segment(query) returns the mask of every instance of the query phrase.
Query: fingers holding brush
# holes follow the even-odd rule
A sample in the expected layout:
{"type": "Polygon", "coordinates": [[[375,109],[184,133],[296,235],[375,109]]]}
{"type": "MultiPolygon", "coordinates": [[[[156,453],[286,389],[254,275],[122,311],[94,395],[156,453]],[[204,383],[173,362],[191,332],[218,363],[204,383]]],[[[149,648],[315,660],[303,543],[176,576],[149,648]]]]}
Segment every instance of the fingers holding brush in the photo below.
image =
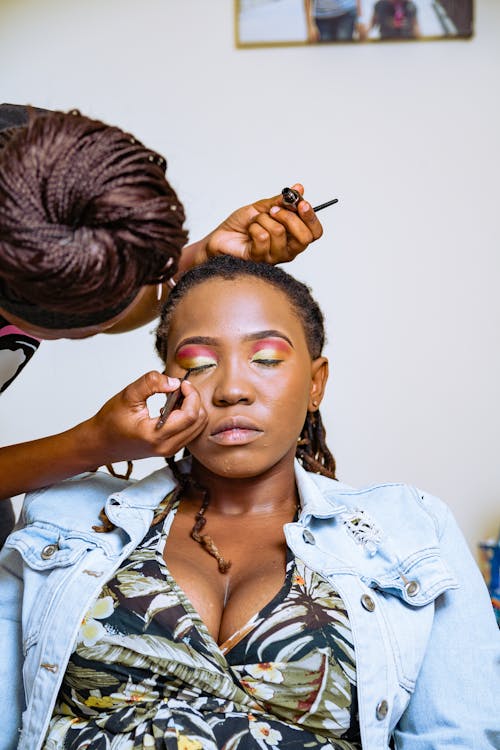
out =
{"type": "Polygon", "coordinates": [[[98,465],[155,456],[168,456],[174,454],[194,438],[205,426],[207,418],[198,393],[188,381],[181,382],[179,378],[170,378],[156,371],[152,371],[145,374],[129,385],[104,404],[97,414],[86,422],[86,451],[92,450],[99,459],[98,465]],[[148,406],[148,399],[155,394],[170,394],[171,392],[183,398],[166,418],[164,423],[157,430],[158,416],[152,418],[148,406]]]}
{"type": "Polygon", "coordinates": [[[173,455],[197,436],[204,428],[208,420],[198,392],[187,379],[188,373],[180,382],[179,388],[167,395],[166,401],[154,425],[156,449],[156,454],[166,456],[173,455]]]}

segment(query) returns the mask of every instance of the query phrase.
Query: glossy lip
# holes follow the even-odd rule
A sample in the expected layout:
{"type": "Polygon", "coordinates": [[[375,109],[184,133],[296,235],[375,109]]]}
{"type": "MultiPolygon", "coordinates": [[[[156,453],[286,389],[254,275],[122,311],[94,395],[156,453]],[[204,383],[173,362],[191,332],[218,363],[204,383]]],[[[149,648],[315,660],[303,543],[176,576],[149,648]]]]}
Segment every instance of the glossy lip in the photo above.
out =
{"type": "Polygon", "coordinates": [[[240,445],[252,442],[260,437],[264,433],[251,420],[237,416],[227,419],[221,420],[214,428],[209,436],[210,440],[220,445],[240,445]]]}

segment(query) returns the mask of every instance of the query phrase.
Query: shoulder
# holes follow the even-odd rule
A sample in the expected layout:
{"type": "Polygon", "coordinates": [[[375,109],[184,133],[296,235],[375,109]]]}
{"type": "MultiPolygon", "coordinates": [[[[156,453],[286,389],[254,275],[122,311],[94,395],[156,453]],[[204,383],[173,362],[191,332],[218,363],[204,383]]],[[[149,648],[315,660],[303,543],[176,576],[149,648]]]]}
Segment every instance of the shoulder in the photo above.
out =
{"type": "Polygon", "coordinates": [[[65,529],[78,528],[83,521],[86,528],[90,525],[99,523],[99,512],[103,507],[109,495],[129,487],[133,481],[116,478],[103,472],[89,472],[74,477],[53,485],[26,494],[21,513],[21,519],[24,525],[35,523],[45,523],[56,524],[65,529]]]}
{"type": "Polygon", "coordinates": [[[317,475],[311,475],[314,483],[326,501],[335,506],[344,508],[347,513],[362,511],[372,518],[390,534],[400,534],[402,528],[412,533],[419,530],[426,535],[432,534],[437,543],[447,524],[450,513],[448,506],[440,499],[416,487],[403,483],[380,483],[361,488],[354,488],[346,484],[317,475]]]}
{"type": "MultiPolygon", "coordinates": [[[[379,588],[396,593],[407,602],[418,606],[427,603],[448,588],[456,588],[458,577],[450,549],[466,550],[463,537],[447,506],[439,499],[410,485],[399,483],[385,483],[357,489],[314,475],[314,482],[322,497],[322,501],[313,503],[310,525],[317,543],[325,555],[333,555],[345,565],[354,569],[366,580],[372,581],[379,588]],[[419,584],[417,591],[407,591],[406,586],[417,579],[419,584]]],[[[303,522],[308,524],[306,504],[303,522]]]]}

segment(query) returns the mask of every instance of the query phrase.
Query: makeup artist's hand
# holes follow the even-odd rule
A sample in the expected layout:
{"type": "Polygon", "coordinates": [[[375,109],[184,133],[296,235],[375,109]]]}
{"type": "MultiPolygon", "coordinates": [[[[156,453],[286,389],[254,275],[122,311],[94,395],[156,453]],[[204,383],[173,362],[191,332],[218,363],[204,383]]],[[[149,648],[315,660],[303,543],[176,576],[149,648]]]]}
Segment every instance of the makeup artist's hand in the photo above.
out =
{"type": "MultiPolygon", "coordinates": [[[[273,197],[259,200],[252,204],[239,208],[234,212],[204,239],[186,248],[180,263],[181,272],[192,266],[200,263],[215,255],[228,254],[240,257],[244,259],[274,264],[289,261],[305,250],[310,243],[322,236],[323,229],[310,204],[304,200],[300,201],[297,212],[283,208],[281,193],[273,197]]],[[[303,194],[305,188],[300,184],[296,184],[292,187],[303,194]]]]}
{"type": "Polygon", "coordinates": [[[148,410],[147,399],[157,393],[166,394],[178,388],[180,383],[179,379],[168,377],[155,371],[151,371],[142,376],[108,401],[86,424],[95,454],[99,456],[99,465],[120,461],[156,456],[172,456],[198,435],[205,427],[207,419],[197,391],[188,381],[184,381],[181,386],[184,399],[180,408],[173,411],[160,429],[156,429],[157,417],[151,417],[148,410]]]}
{"type": "Polygon", "coordinates": [[[172,412],[161,429],[155,429],[158,417],[150,417],[146,402],[149,397],[156,393],[166,394],[178,387],[180,381],[153,371],[142,376],[108,401],[95,416],[59,434],[15,445],[0,448],[0,500],[48,485],[110,463],[154,456],[166,457],[174,454],[197,436],[205,426],[207,419],[197,391],[187,380],[180,385],[185,398],[180,409],[172,412]]]}

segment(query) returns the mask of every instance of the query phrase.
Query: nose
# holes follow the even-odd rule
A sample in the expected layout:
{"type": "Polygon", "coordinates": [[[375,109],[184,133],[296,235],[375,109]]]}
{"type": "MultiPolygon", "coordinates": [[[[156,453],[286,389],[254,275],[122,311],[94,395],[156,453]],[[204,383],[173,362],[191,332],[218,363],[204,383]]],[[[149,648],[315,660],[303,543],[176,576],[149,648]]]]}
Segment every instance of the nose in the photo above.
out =
{"type": "Polygon", "coordinates": [[[224,406],[240,404],[249,404],[253,402],[255,396],[253,387],[251,381],[250,374],[246,371],[245,364],[238,360],[234,360],[216,368],[216,381],[212,397],[214,405],[219,406],[224,406]]]}

